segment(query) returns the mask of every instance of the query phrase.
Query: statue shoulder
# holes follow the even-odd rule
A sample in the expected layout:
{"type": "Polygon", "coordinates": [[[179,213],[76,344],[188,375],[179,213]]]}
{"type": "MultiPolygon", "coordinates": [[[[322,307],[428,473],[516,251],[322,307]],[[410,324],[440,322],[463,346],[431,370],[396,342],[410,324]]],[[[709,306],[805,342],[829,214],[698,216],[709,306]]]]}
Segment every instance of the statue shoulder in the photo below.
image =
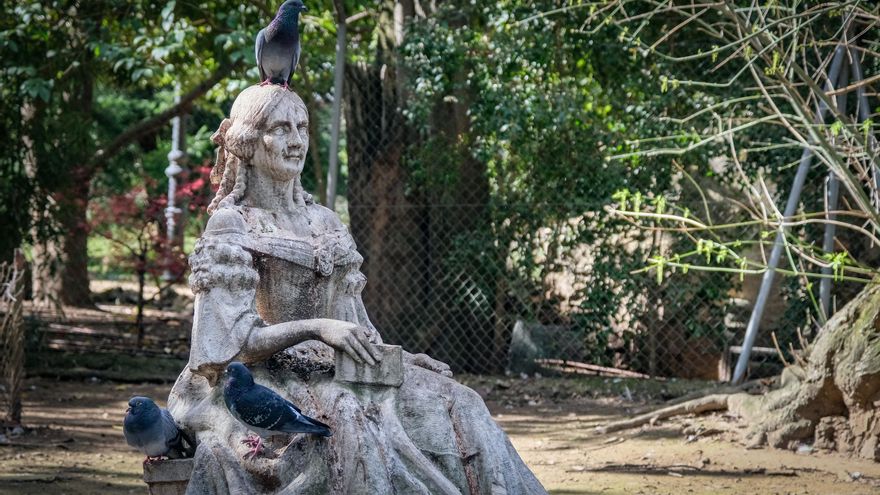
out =
{"type": "Polygon", "coordinates": [[[336,231],[342,229],[347,229],[336,212],[320,204],[315,203],[310,206],[311,215],[312,219],[317,221],[320,229],[327,231],[336,231]]]}
{"type": "Polygon", "coordinates": [[[212,236],[228,234],[243,234],[247,233],[247,226],[241,209],[236,206],[234,207],[226,207],[216,210],[211,216],[208,221],[204,235],[208,236],[212,236]]]}
{"type": "Polygon", "coordinates": [[[191,271],[190,285],[194,293],[203,292],[215,287],[223,286],[229,289],[248,289],[254,286],[258,277],[257,273],[253,266],[252,256],[248,249],[247,225],[238,207],[227,207],[216,210],[210,218],[202,237],[198,240],[189,259],[191,271]]]}

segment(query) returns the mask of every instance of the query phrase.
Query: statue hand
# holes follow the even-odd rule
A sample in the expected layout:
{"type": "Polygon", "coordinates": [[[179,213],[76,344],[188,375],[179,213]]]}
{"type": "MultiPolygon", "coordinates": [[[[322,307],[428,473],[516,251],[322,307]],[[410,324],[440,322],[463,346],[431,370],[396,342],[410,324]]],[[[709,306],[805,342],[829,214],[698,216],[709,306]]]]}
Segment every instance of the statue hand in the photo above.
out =
{"type": "Polygon", "coordinates": [[[448,364],[436,360],[425,354],[414,354],[406,353],[404,360],[405,362],[440,374],[447,377],[452,377],[453,374],[448,364]]]}
{"type": "Polygon", "coordinates": [[[375,339],[373,335],[374,331],[366,327],[353,324],[341,326],[324,327],[320,331],[319,339],[336,350],[344,352],[349,355],[352,359],[359,363],[366,363],[372,366],[378,362],[379,358],[372,345],[375,339]]]}

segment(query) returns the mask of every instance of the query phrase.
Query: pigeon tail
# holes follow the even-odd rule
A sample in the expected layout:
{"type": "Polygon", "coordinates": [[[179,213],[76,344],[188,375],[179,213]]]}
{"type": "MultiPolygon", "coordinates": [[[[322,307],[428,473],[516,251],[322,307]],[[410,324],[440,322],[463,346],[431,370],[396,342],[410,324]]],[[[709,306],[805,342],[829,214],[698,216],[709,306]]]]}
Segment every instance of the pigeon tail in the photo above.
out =
{"type": "Polygon", "coordinates": [[[315,434],[326,437],[332,437],[332,432],[329,426],[317,420],[305,415],[301,415],[298,421],[285,424],[282,426],[281,430],[289,433],[304,433],[315,434]]]}

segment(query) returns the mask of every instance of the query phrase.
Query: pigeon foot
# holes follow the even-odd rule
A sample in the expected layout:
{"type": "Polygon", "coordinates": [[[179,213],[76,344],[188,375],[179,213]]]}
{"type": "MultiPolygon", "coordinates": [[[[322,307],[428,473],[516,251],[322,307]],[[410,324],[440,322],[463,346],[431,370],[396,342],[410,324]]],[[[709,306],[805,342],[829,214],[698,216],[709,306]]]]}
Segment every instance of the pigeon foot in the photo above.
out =
{"type": "Polygon", "coordinates": [[[258,85],[262,87],[267,85],[272,84],[270,79],[267,79],[263,81],[258,85]]]}
{"type": "Polygon", "coordinates": [[[143,462],[144,465],[150,465],[161,460],[162,460],[163,456],[146,456],[143,462]]]}
{"type": "Polygon", "coordinates": [[[286,82],[282,85],[283,89],[284,89],[289,91],[290,89],[290,88],[287,82],[286,82]]]}
{"type": "Polygon", "coordinates": [[[262,443],[262,438],[258,435],[251,435],[249,434],[246,438],[242,440],[242,443],[246,445],[252,449],[243,456],[246,458],[250,455],[250,459],[254,459],[258,454],[262,452],[263,448],[262,443]]]}

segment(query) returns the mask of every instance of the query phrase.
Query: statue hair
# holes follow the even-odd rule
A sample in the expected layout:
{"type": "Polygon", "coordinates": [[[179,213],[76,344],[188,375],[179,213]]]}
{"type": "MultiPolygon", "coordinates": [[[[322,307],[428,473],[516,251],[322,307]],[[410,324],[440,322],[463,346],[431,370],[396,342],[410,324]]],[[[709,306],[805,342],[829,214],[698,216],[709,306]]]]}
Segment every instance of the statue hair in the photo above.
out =
{"type": "MultiPolygon", "coordinates": [[[[304,103],[298,95],[275,85],[268,86],[252,86],[244,90],[236,99],[230,112],[230,117],[222,121],[217,131],[211,136],[212,142],[218,146],[216,161],[211,174],[211,182],[219,185],[218,191],[206,210],[211,214],[219,208],[234,206],[244,195],[247,186],[248,170],[270,110],[280,104],[283,98],[293,99],[293,103],[308,113],[304,103]]],[[[306,195],[310,202],[312,196],[306,195]]]]}

